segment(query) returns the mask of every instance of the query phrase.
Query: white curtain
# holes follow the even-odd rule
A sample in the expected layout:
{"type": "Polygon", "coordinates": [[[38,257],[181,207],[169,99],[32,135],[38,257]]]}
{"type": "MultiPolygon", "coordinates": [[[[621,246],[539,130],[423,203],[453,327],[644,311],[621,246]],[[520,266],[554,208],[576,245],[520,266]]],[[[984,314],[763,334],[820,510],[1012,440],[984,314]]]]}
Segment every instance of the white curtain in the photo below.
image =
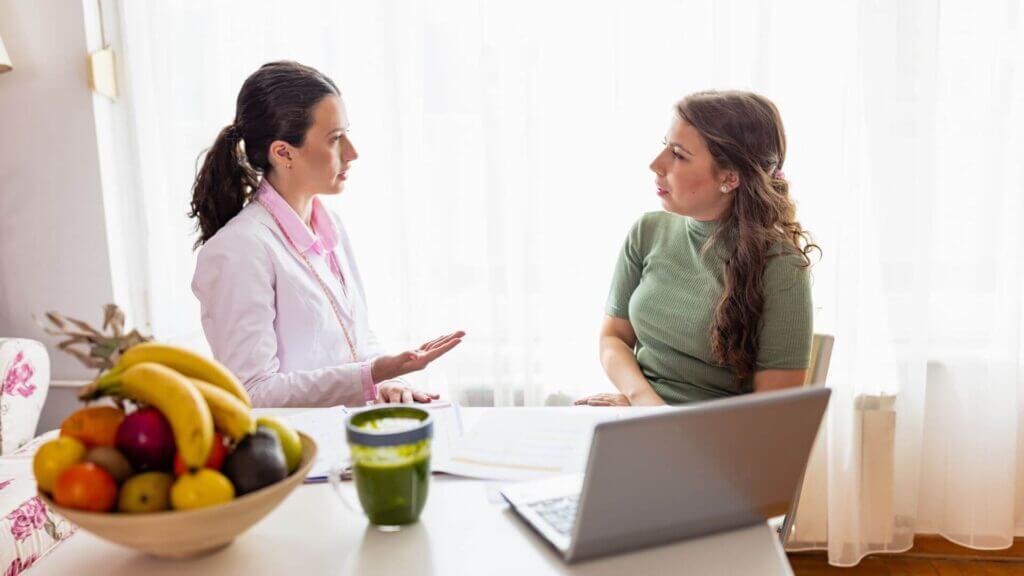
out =
{"type": "MultiPolygon", "coordinates": [[[[834,392],[827,430],[813,460],[789,548],[827,547],[831,563],[850,566],[870,552],[904,550],[912,546],[914,533],[938,533],[961,545],[986,549],[1009,547],[1024,514],[1020,495],[1019,438],[1021,343],[1021,233],[1024,138],[1024,13],[1019,2],[969,4],[965,2],[879,3],[850,4],[814,21],[822,36],[808,43],[832,62],[827,71],[814,69],[799,86],[830,103],[828,113],[818,115],[815,131],[827,135],[813,167],[786,171],[819,180],[813,187],[798,187],[808,225],[817,232],[826,256],[819,268],[816,300],[833,326],[837,342],[828,383],[834,392]]],[[[807,145],[790,125],[791,153],[807,145]]]]}
{"type": "Polygon", "coordinates": [[[191,224],[185,217],[197,155],[233,117],[235,97],[244,78],[266,60],[293,59],[318,67],[340,84],[352,122],[352,137],[360,153],[343,197],[331,203],[349,227],[369,291],[372,324],[396,351],[458,327],[470,333],[461,348],[420,375],[422,384],[475,404],[559,404],[582,394],[611,388],[598,365],[596,337],[613,264],[627,228],[643,212],[660,208],[647,165],[657,152],[678,98],[707,87],[751,89],[772,97],[782,112],[790,144],[786,167],[801,219],[823,248],[824,258],[814,269],[816,330],[837,336],[828,383],[835,391],[821,443],[811,463],[790,547],[827,548],[832,564],[854,564],[866,553],[907,549],[915,533],[938,532],[963,545],[989,549],[1008,546],[1024,513],[1018,420],[1021,355],[1021,183],[1024,179],[1024,13],[1019,2],[784,2],[690,1],[486,2],[447,0],[431,2],[122,2],[119,7],[126,86],[123,105],[131,109],[146,236],[134,273],[145,278],[151,329],[165,340],[201,341],[197,305],[188,288],[193,266],[191,224]]]}

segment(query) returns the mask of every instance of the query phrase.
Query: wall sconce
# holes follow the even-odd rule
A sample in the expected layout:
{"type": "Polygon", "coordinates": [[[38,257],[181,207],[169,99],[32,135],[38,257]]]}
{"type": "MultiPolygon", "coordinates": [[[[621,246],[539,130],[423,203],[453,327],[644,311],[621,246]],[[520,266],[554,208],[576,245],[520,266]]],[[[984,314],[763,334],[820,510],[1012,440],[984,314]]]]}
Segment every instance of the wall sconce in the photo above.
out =
{"type": "Polygon", "coordinates": [[[98,15],[101,40],[101,48],[92,52],[88,56],[88,73],[89,85],[92,91],[108,98],[113,101],[117,101],[118,96],[116,70],[115,56],[113,48],[107,42],[105,33],[103,5],[102,0],[97,0],[98,15]]]}

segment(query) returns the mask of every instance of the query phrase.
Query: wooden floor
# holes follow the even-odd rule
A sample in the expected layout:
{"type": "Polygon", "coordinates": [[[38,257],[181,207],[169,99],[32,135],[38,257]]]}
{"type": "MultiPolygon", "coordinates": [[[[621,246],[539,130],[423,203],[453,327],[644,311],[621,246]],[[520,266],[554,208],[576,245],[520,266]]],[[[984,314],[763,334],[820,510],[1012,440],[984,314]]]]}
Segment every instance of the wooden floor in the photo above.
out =
{"type": "Polygon", "coordinates": [[[932,534],[915,535],[913,547],[906,552],[898,554],[879,554],[866,557],[857,566],[846,568],[829,566],[825,551],[801,552],[787,554],[796,576],[856,576],[869,575],[892,576],[1024,576],[1024,539],[1016,538],[1010,547],[1002,550],[977,550],[957,545],[941,536],[932,534]]]}
{"type": "Polygon", "coordinates": [[[830,567],[824,554],[799,554],[789,554],[790,563],[796,576],[919,576],[1024,576],[1024,562],[1016,561],[1002,561],[975,559],[968,560],[948,559],[915,558],[881,555],[867,557],[856,566],[848,568],[830,567]]]}

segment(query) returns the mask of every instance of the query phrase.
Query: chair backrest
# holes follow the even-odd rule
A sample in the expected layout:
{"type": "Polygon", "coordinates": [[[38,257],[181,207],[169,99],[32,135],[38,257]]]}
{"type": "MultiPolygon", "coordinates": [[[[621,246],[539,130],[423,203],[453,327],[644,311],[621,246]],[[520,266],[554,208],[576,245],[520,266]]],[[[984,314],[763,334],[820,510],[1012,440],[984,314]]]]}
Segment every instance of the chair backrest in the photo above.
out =
{"type": "MultiPolygon", "coordinates": [[[[804,385],[806,387],[823,387],[826,381],[834,342],[834,336],[825,334],[814,334],[812,340],[812,346],[807,374],[804,385]]],[[[779,528],[780,542],[784,545],[791,531],[795,520],[803,489],[803,483],[815,461],[815,455],[822,450],[822,432],[820,431],[810,454],[808,464],[803,477],[798,485],[790,510],[786,516],[783,525],[779,528]]]]}
{"type": "Polygon", "coordinates": [[[15,338],[0,338],[0,455],[10,454],[34,438],[38,421],[47,396],[50,380],[50,365],[47,351],[43,344],[34,340],[15,338]]]}
{"type": "Polygon", "coordinates": [[[814,387],[823,386],[826,380],[834,341],[834,336],[825,334],[814,334],[812,340],[812,346],[809,365],[807,372],[807,376],[804,385],[806,387],[814,387]]]}

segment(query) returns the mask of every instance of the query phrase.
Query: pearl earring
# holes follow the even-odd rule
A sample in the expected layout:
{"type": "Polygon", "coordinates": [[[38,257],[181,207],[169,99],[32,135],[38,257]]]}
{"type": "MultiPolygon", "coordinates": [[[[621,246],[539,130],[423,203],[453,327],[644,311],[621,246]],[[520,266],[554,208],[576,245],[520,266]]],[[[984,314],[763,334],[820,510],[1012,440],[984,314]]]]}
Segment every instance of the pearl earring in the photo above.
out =
{"type": "Polygon", "coordinates": [[[729,192],[729,189],[727,185],[723,184],[720,188],[721,193],[725,194],[729,192]]]}

